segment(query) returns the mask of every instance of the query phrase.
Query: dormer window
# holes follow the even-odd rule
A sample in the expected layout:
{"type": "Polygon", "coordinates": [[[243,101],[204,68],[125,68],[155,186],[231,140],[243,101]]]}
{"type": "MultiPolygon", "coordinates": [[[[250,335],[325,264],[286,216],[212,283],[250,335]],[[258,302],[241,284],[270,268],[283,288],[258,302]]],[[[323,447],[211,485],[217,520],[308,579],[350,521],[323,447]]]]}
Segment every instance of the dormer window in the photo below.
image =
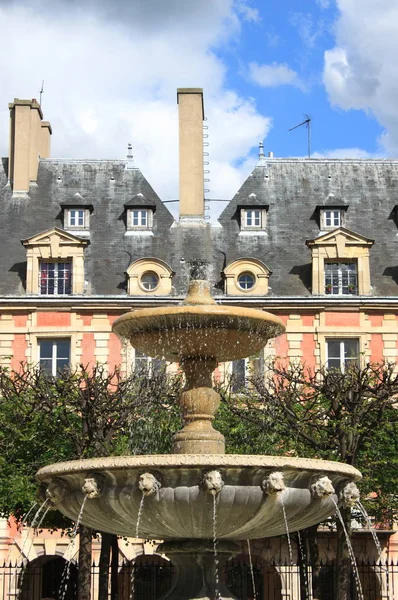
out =
{"type": "Polygon", "coordinates": [[[343,214],[344,214],[342,210],[337,208],[329,208],[321,211],[321,230],[327,230],[334,229],[343,226],[343,214]]]}
{"type": "Polygon", "coordinates": [[[135,229],[152,229],[153,223],[153,211],[149,209],[145,208],[132,208],[128,210],[128,217],[127,221],[128,229],[134,230],[135,229]]]}
{"type": "Polygon", "coordinates": [[[262,230],[265,228],[266,218],[266,209],[262,207],[246,207],[241,209],[241,231],[253,231],[262,230]]]}
{"type": "Polygon", "coordinates": [[[85,208],[70,208],[65,210],[65,229],[70,230],[89,230],[89,210],[85,208]]]}

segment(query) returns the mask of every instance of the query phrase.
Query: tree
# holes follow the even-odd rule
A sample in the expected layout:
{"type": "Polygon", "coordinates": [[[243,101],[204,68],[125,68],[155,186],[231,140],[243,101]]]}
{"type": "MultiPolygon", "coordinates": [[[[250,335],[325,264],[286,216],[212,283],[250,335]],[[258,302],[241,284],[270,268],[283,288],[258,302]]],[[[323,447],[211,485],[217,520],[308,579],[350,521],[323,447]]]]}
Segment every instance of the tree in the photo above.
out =
{"type": "MultiPolygon", "coordinates": [[[[368,363],[363,367],[351,363],[343,370],[321,368],[313,370],[298,362],[288,363],[279,359],[270,364],[267,378],[250,376],[245,394],[240,394],[237,400],[230,393],[230,388],[224,389],[224,399],[235,413],[242,419],[249,422],[261,435],[268,434],[274,439],[279,439],[278,451],[340,461],[362,469],[368,478],[365,486],[367,490],[377,492],[379,500],[376,507],[364,500],[371,515],[375,507],[379,519],[387,511],[390,518],[398,511],[397,495],[392,493],[398,482],[396,453],[398,412],[394,407],[397,403],[398,377],[395,364],[381,363],[376,364],[368,363]],[[384,469],[379,469],[381,461],[384,469]]],[[[336,525],[338,538],[336,600],[347,600],[349,596],[350,560],[342,524],[337,520],[336,525]]],[[[351,513],[349,508],[341,508],[345,528],[350,532],[351,513]]],[[[316,567],[314,573],[316,579],[316,567]]]]}
{"type": "MultiPolygon", "coordinates": [[[[53,462],[114,454],[126,454],[133,450],[145,448],[147,452],[156,451],[168,445],[166,429],[178,428],[179,423],[173,405],[180,388],[180,378],[168,377],[165,372],[149,378],[146,373],[133,374],[129,377],[123,377],[119,368],[108,374],[103,364],[90,368],[81,366],[74,371],[64,370],[55,377],[50,377],[44,372],[22,364],[20,371],[10,371],[0,367],[0,467],[0,514],[21,519],[34,500],[37,491],[36,472],[40,467],[53,462]],[[160,428],[164,435],[156,435],[152,427],[160,428]]],[[[80,529],[79,580],[79,600],[88,600],[90,596],[91,558],[91,530],[81,525],[80,529]]],[[[112,545],[112,538],[105,535],[100,569],[102,574],[101,586],[103,596],[107,598],[109,563],[110,554],[107,547],[112,545]]],[[[42,524],[65,525],[65,521],[58,517],[42,524]]]]}

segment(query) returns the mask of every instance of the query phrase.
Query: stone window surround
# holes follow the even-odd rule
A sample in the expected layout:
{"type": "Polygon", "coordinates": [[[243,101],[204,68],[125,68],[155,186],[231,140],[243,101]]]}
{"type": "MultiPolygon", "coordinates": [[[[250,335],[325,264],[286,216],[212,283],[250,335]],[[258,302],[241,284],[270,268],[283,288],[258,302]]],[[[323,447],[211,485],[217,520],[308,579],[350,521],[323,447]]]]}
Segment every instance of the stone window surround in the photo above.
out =
{"type": "Polygon", "coordinates": [[[252,258],[241,258],[232,262],[224,269],[225,287],[225,295],[239,295],[243,296],[252,295],[264,295],[268,294],[268,281],[272,272],[270,270],[262,261],[252,258]],[[249,273],[254,276],[255,280],[254,286],[246,290],[241,288],[238,283],[238,277],[245,272],[249,273]]]}
{"type": "Polygon", "coordinates": [[[86,207],[82,206],[71,206],[64,209],[64,229],[68,231],[85,231],[89,230],[90,224],[90,209],[86,207]],[[70,223],[71,211],[83,211],[84,215],[84,225],[71,225],[70,223]]]}
{"type": "Polygon", "coordinates": [[[307,240],[306,245],[310,248],[312,255],[312,294],[317,295],[325,295],[325,262],[356,262],[357,266],[358,288],[358,295],[369,295],[371,291],[370,278],[369,251],[374,241],[354,233],[341,227],[312,240],[307,240]]]}
{"type": "Polygon", "coordinates": [[[127,283],[127,293],[130,295],[170,295],[172,288],[172,278],[174,273],[167,263],[159,259],[149,257],[140,259],[132,263],[128,268],[126,272],[128,280],[127,283]],[[159,278],[159,282],[156,288],[152,290],[145,289],[141,282],[141,277],[148,272],[154,272],[159,278]]]}
{"type": "Polygon", "coordinates": [[[136,206],[138,207],[127,207],[127,231],[142,230],[152,230],[153,224],[154,210],[150,208],[136,206]],[[136,210],[140,213],[146,212],[146,225],[140,225],[142,224],[134,225],[133,222],[133,214],[136,210]]]}
{"type": "Polygon", "coordinates": [[[317,342],[319,349],[319,356],[320,366],[327,365],[327,340],[331,338],[340,339],[347,339],[349,338],[358,340],[359,348],[359,361],[362,368],[368,359],[368,338],[367,333],[359,331],[354,332],[351,330],[348,331],[344,330],[335,331],[335,327],[333,331],[323,331],[322,333],[318,332],[317,338],[317,342]]]}
{"type": "Polygon", "coordinates": [[[39,365],[40,357],[40,352],[39,341],[46,339],[66,339],[70,341],[70,365],[72,369],[77,363],[76,349],[78,337],[76,333],[70,332],[58,331],[43,331],[43,333],[38,332],[34,334],[30,334],[29,338],[28,354],[27,359],[29,363],[35,364],[39,365]]]}
{"type": "Polygon", "coordinates": [[[246,206],[244,207],[240,207],[240,227],[241,231],[261,231],[265,230],[266,222],[268,207],[262,206],[246,206]],[[247,219],[247,215],[248,211],[260,211],[260,225],[246,225],[247,219]]]}
{"type": "Polygon", "coordinates": [[[26,249],[27,264],[26,285],[26,290],[27,294],[40,294],[39,283],[40,261],[72,261],[72,294],[82,294],[84,289],[84,250],[89,242],[57,228],[54,228],[23,241],[22,242],[26,249]]]}

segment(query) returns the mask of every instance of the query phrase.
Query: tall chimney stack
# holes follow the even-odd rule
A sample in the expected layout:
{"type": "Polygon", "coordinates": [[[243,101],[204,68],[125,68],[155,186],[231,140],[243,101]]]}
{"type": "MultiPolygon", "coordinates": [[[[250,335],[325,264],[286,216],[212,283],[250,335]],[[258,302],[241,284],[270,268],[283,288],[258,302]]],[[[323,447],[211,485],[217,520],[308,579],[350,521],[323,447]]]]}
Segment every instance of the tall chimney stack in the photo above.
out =
{"type": "Polygon", "coordinates": [[[13,191],[13,195],[23,197],[28,195],[30,185],[37,181],[39,157],[49,157],[51,128],[50,123],[42,121],[43,117],[40,105],[35,99],[29,100],[22,100],[15,98],[13,102],[9,104],[10,118],[9,178],[13,191]]]}
{"type": "Polygon", "coordinates": [[[188,222],[204,220],[204,178],[203,155],[203,122],[204,118],[203,93],[202,88],[178,88],[177,93],[177,102],[179,106],[179,164],[180,212],[180,222],[185,220],[188,222]]]}

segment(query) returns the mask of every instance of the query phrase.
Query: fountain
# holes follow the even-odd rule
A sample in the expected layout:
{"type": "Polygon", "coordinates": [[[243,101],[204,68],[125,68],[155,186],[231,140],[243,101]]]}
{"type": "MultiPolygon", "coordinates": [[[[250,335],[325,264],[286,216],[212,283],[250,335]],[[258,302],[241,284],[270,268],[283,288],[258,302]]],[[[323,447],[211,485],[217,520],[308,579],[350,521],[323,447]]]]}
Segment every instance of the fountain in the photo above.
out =
{"type": "Polygon", "coordinates": [[[180,400],[185,427],[174,436],[173,455],[109,457],[59,463],[42,468],[36,477],[46,486],[46,495],[61,512],[76,522],[86,498],[82,519],[84,524],[97,530],[133,537],[139,532],[140,537],[164,540],[160,550],[170,557],[179,574],[167,600],[206,598],[232,599],[223,577],[223,566],[229,558],[240,551],[239,541],[280,535],[286,533],[286,522],[291,532],[319,523],[335,512],[337,505],[351,502],[357,495],[356,481],[362,477],[352,466],[324,460],[269,456],[224,454],[224,437],[211,425],[219,404],[219,396],[212,387],[212,374],[218,362],[230,361],[256,354],[271,339],[285,330],[280,319],[264,311],[239,307],[217,305],[210,294],[205,261],[191,262],[191,277],[187,297],[180,306],[137,310],[123,315],[113,325],[116,334],[129,340],[135,348],[150,356],[178,362],[185,373],[186,384],[180,400]]]}

